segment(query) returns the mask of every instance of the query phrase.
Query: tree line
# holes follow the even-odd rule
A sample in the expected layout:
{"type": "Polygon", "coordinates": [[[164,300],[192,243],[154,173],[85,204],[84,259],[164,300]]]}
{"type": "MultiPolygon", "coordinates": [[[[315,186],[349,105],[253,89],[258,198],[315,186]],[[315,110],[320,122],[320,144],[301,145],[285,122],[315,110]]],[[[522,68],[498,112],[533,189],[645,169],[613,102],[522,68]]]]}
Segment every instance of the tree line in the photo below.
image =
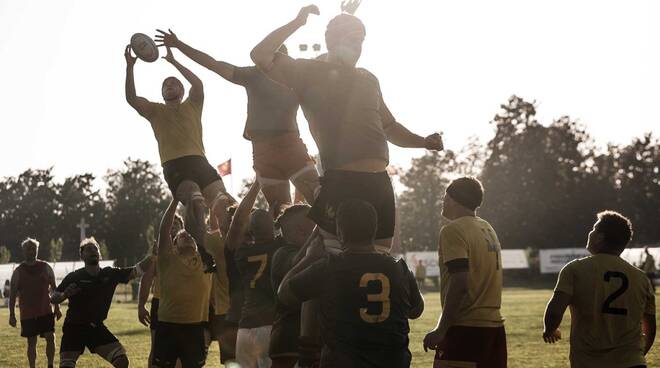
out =
{"type": "MultiPolygon", "coordinates": [[[[643,244],[660,243],[660,141],[650,133],[635,139],[629,144],[598,147],[582,124],[567,115],[545,124],[536,120],[536,104],[512,95],[490,122],[496,134],[487,144],[473,138],[459,151],[430,152],[412,160],[410,168],[399,173],[398,178],[405,188],[398,198],[402,251],[435,250],[443,221],[440,210],[445,188],[452,179],[461,175],[471,175],[482,179],[486,193],[480,214],[494,226],[504,248],[552,248],[582,246],[599,210],[615,209],[630,217],[635,228],[634,243],[643,244]]],[[[21,260],[20,243],[28,235],[41,241],[39,258],[55,261],[77,260],[80,231],[77,225],[83,217],[88,225],[87,234],[95,236],[101,243],[104,257],[118,260],[119,264],[132,264],[144,255],[153,244],[160,217],[170,198],[158,166],[147,161],[128,158],[121,169],[109,171],[103,178],[103,193],[98,187],[95,176],[88,173],[66,178],[61,184],[53,180],[52,168],[42,170],[30,169],[17,176],[0,178],[0,263],[21,260]]],[[[243,191],[250,185],[245,181],[243,191]]]]}

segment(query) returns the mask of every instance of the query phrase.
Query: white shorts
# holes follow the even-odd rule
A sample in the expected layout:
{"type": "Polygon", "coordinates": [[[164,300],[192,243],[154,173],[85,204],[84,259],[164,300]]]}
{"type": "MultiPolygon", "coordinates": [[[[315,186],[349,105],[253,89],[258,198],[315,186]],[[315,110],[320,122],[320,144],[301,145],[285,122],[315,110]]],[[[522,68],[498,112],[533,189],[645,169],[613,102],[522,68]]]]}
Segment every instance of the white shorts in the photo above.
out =
{"type": "Polygon", "coordinates": [[[239,328],[237,336],[236,349],[236,360],[241,368],[271,368],[271,360],[269,356],[269,352],[270,338],[272,325],[255,328],[239,328]]]}

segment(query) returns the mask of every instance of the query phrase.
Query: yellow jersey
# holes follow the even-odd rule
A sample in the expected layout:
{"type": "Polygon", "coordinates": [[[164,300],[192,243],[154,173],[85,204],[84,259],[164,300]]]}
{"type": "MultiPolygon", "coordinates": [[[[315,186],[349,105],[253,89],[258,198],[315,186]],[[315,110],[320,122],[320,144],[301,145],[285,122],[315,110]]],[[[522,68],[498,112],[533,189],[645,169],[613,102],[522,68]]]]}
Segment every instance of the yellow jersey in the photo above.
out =
{"type": "Polygon", "coordinates": [[[212,274],[211,301],[215,315],[223,315],[227,313],[230,305],[229,296],[229,278],[227,272],[227,262],[224,241],[219,231],[215,231],[206,234],[205,243],[209,248],[216,250],[214,257],[216,264],[216,272],[212,274]]]}
{"type": "Polygon", "coordinates": [[[201,122],[203,102],[188,98],[179,105],[173,106],[161,103],[151,103],[147,112],[143,115],[150,123],[157,141],[161,163],[163,163],[181,157],[194,155],[201,156],[205,156],[205,152],[202,135],[202,122],[201,122]]]}
{"type": "Polygon", "coordinates": [[[616,255],[598,254],[570,262],[560,272],[555,290],[571,296],[570,310],[571,315],[570,358],[572,368],[583,367],[630,367],[645,364],[641,331],[642,318],[644,314],[655,315],[655,299],[652,287],[645,274],[616,255]]]}
{"type": "MultiPolygon", "coordinates": [[[[212,280],[212,275],[204,272],[204,266],[198,252],[191,256],[181,256],[175,253],[171,247],[160,252],[157,261],[157,269],[160,284],[159,321],[183,324],[194,324],[208,321],[212,280]]],[[[224,247],[224,241],[223,237],[218,237],[218,241],[210,241],[205,244],[207,251],[216,258],[224,247]]]]}
{"type": "Polygon", "coordinates": [[[455,266],[468,272],[468,289],[467,294],[463,300],[455,325],[474,327],[503,327],[503,319],[500,313],[502,288],[501,246],[495,232],[489,223],[479,217],[471,216],[465,216],[452,221],[440,230],[439,262],[441,280],[441,303],[445,305],[448,287],[447,281],[455,266]]]}

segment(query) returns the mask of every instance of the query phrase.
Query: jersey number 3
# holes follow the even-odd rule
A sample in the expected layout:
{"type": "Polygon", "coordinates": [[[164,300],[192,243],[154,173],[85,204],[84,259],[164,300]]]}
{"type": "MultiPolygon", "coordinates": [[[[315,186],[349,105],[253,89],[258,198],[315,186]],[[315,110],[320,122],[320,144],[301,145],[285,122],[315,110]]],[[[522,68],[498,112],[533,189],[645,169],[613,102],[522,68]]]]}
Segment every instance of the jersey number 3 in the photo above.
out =
{"type": "Polygon", "coordinates": [[[627,309],[623,308],[616,308],[609,306],[612,302],[623,294],[627,290],[629,285],[629,281],[627,277],[624,273],[613,271],[607,271],[604,275],[604,281],[609,283],[611,279],[616,278],[621,280],[621,287],[613,293],[607,297],[603,304],[602,309],[602,313],[612,314],[617,315],[627,315],[627,309]]]}
{"type": "Polygon", "coordinates": [[[259,268],[250,283],[250,288],[254,289],[256,287],[256,283],[258,279],[262,276],[266,268],[267,263],[268,259],[268,255],[266,254],[263,254],[259,255],[248,257],[248,262],[260,262],[259,268]]]}
{"type": "Polygon", "coordinates": [[[360,316],[362,320],[368,323],[377,323],[385,321],[390,316],[390,281],[388,277],[381,273],[366,273],[361,276],[359,286],[362,288],[366,288],[369,282],[379,282],[381,287],[381,292],[377,294],[367,294],[367,302],[380,302],[382,305],[381,313],[376,315],[368,313],[368,308],[360,308],[360,316]]]}

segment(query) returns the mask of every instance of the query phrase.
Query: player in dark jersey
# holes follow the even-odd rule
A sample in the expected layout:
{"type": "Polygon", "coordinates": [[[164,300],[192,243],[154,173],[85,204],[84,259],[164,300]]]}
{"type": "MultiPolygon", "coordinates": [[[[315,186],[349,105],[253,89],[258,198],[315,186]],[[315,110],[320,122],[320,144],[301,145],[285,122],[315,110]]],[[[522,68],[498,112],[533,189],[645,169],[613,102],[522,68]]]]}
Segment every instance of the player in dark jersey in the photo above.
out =
{"type": "MultiPolygon", "coordinates": [[[[271,282],[275,293],[278,289],[283,278],[305,254],[306,247],[304,245],[311,235],[315,225],[313,221],[307,217],[310,206],[299,204],[288,208],[278,217],[276,224],[281,230],[285,245],[278,249],[274,255],[271,268],[271,282]]],[[[300,306],[290,307],[277,302],[275,317],[272,328],[269,352],[272,362],[272,368],[290,368],[294,367],[299,358],[298,341],[300,334],[300,306]]]]}
{"type": "MultiPolygon", "coordinates": [[[[419,318],[425,306],[413,275],[403,260],[397,261],[390,256],[378,253],[374,243],[377,225],[377,215],[375,209],[367,202],[355,199],[347,201],[340,205],[337,214],[337,233],[344,249],[342,253],[325,257],[297,274],[297,266],[285,276],[278,293],[278,300],[286,305],[295,306],[303,301],[320,298],[323,348],[320,367],[410,367],[411,355],[408,346],[409,319],[419,318]]],[[[319,242],[315,243],[300,264],[318,255],[319,242]]]]}
{"type": "MultiPolygon", "coordinates": [[[[229,82],[245,87],[248,99],[247,118],[243,136],[253,144],[253,165],[270,208],[275,210],[280,205],[291,202],[289,180],[300,191],[309,203],[313,202],[315,189],[319,186],[318,173],[304,143],[300,138],[296,117],[299,104],[295,94],[287,87],[273,81],[259,70],[256,66],[240,67],[215,59],[207,54],[193,48],[182,41],[171,31],[169,33],[160,31],[161,35],[156,35],[157,40],[161,40],[165,46],[176,48],[196,62],[219,75],[229,82]]],[[[286,48],[283,44],[278,51],[287,54],[286,48]]]]}
{"type": "Polygon", "coordinates": [[[150,268],[153,262],[152,256],[148,256],[133,267],[127,268],[120,268],[110,267],[100,268],[99,264],[100,256],[100,247],[94,238],[89,238],[80,243],[80,256],[86,266],[73,272],[65,277],[51,297],[51,302],[57,304],[69,299],[68,309],[62,330],[63,334],[60,349],[60,367],[75,367],[78,357],[84,352],[85,346],[92,352],[97,354],[109,362],[115,367],[129,367],[129,361],[124,348],[114,335],[107,328],[103,323],[107,316],[116,286],[120,283],[126,284],[132,279],[142,275],[144,270],[150,268]]]}
{"type": "Polygon", "coordinates": [[[275,313],[275,298],[270,279],[270,270],[273,254],[282,244],[280,240],[274,237],[273,218],[268,211],[258,209],[252,210],[253,205],[260,188],[259,182],[255,181],[250,190],[237,209],[231,224],[228,237],[228,243],[236,250],[234,256],[239,271],[244,292],[244,298],[239,325],[236,347],[236,355],[237,361],[241,367],[270,367],[271,361],[268,355],[271,329],[275,313]],[[246,229],[251,237],[251,242],[246,241],[246,229]]]}

